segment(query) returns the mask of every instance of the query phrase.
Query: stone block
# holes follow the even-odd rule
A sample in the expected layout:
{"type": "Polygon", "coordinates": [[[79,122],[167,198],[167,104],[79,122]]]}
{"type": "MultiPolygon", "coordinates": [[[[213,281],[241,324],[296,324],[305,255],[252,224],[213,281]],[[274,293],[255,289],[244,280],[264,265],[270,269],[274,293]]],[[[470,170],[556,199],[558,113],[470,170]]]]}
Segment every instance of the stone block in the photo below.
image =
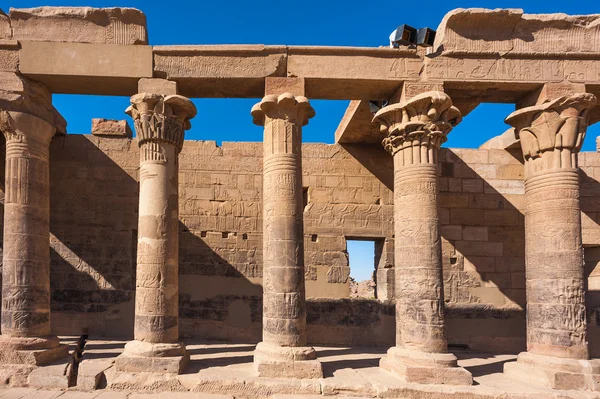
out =
{"type": "Polygon", "coordinates": [[[488,241],[488,228],[486,227],[464,226],[462,233],[462,239],[469,241],[488,241]]]}
{"type": "Polygon", "coordinates": [[[28,386],[28,375],[37,367],[32,365],[10,364],[2,364],[0,367],[0,388],[8,387],[12,388],[19,387],[24,387],[28,386]]]}
{"type": "Polygon", "coordinates": [[[9,40],[4,40],[0,39],[0,71],[8,71],[15,72],[18,70],[19,60],[19,45],[17,41],[9,40]]]}
{"type": "Polygon", "coordinates": [[[287,92],[291,93],[296,96],[305,96],[305,82],[304,78],[290,77],[267,77],[265,80],[265,95],[279,95],[287,92]]]}
{"type": "Polygon", "coordinates": [[[497,194],[495,193],[504,194],[525,194],[524,186],[524,182],[521,180],[492,179],[490,179],[485,182],[484,187],[484,193],[497,194]]]}
{"type": "Polygon", "coordinates": [[[64,358],[68,357],[68,345],[60,345],[57,347],[48,349],[30,350],[15,350],[9,347],[0,348],[0,364],[18,364],[42,366],[46,365],[64,358]]]}
{"type": "Polygon", "coordinates": [[[155,93],[167,95],[174,95],[179,94],[178,89],[177,82],[164,79],[152,78],[141,78],[138,83],[138,93],[155,93]]]}
{"type": "Polygon", "coordinates": [[[0,9],[0,40],[8,40],[12,39],[12,32],[10,20],[7,14],[0,9]]]}
{"type": "Polygon", "coordinates": [[[455,241],[455,247],[457,251],[466,256],[472,255],[479,256],[490,256],[492,257],[497,256],[499,257],[503,255],[503,244],[498,242],[486,242],[466,241],[455,241]]]}
{"type": "Polygon", "coordinates": [[[13,31],[13,37],[19,41],[68,42],[109,44],[147,44],[146,20],[145,16],[141,11],[131,8],[102,8],[80,7],[39,7],[35,8],[10,8],[10,20],[13,31]]]}
{"type": "Polygon", "coordinates": [[[314,360],[292,361],[281,362],[269,361],[268,360],[255,362],[254,365],[259,377],[274,378],[292,378],[309,379],[322,378],[323,374],[321,362],[316,359],[314,360]]]}
{"type": "Polygon", "coordinates": [[[21,50],[19,54],[19,69],[21,73],[31,76],[35,76],[35,80],[45,85],[50,91],[55,92],[74,94],[103,94],[131,96],[137,92],[137,85],[140,78],[153,76],[153,69],[152,48],[148,46],[130,46],[115,44],[95,44],[21,41],[21,50]]]}
{"type": "Polygon", "coordinates": [[[133,373],[147,372],[149,373],[180,374],[185,368],[189,361],[189,353],[182,356],[159,357],[133,356],[124,353],[115,358],[115,369],[120,372],[133,373]]]}
{"type": "Polygon", "coordinates": [[[479,226],[484,225],[484,213],[482,210],[474,209],[450,209],[450,218],[451,224],[456,225],[462,225],[479,226]]]}
{"type": "Polygon", "coordinates": [[[533,354],[529,352],[521,352],[517,358],[517,362],[509,363],[505,364],[505,374],[508,374],[511,378],[543,385],[555,389],[564,389],[600,391],[600,387],[599,383],[600,379],[600,362],[595,359],[590,360],[563,358],[533,354]]]}
{"type": "MultiPolygon", "coordinates": [[[[430,384],[459,385],[472,385],[473,381],[472,374],[460,366],[448,367],[422,364],[419,360],[412,361],[408,359],[397,358],[388,354],[381,359],[380,363],[380,367],[388,371],[398,375],[409,383],[430,384]]],[[[434,353],[430,355],[436,356],[434,353]]]]}
{"type": "Polygon", "coordinates": [[[440,227],[440,232],[441,236],[445,238],[447,240],[461,240],[462,238],[462,226],[458,225],[445,225],[440,227]]]}
{"type": "Polygon", "coordinates": [[[92,118],[92,127],[91,131],[92,135],[99,136],[124,137],[132,138],[132,131],[129,126],[126,120],[109,120],[102,118],[92,118]]]}
{"type": "Polygon", "coordinates": [[[97,389],[101,383],[106,382],[105,372],[114,365],[112,361],[84,360],[78,365],[77,382],[77,388],[86,391],[92,391],[97,389]]]}
{"type": "Polygon", "coordinates": [[[477,179],[463,179],[462,182],[462,191],[466,193],[481,193],[484,191],[483,186],[484,181],[479,178],[475,178],[477,179]]]}
{"type": "Polygon", "coordinates": [[[50,365],[39,367],[32,371],[28,378],[29,387],[44,389],[58,389],[65,390],[74,383],[73,367],[72,358],[67,358],[60,362],[56,362],[50,365]]]}

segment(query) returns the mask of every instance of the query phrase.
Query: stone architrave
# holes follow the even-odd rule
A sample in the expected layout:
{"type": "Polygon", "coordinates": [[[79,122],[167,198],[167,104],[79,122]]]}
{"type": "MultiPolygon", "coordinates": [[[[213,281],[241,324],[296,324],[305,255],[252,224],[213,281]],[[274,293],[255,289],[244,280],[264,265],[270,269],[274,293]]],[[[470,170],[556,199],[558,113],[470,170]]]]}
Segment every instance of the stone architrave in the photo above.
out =
{"type": "Polygon", "coordinates": [[[49,147],[51,139],[57,131],[65,132],[66,123],[51,105],[51,96],[44,86],[27,80],[18,74],[0,74],[0,131],[5,135],[6,145],[2,295],[0,349],[0,365],[25,364],[33,367],[53,362],[68,355],[68,346],[59,344],[59,339],[51,334],[50,285],[50,232],[49,147]]]}
{"type": "Polygon", "coordinates": [[[516,135],[520,140],[525,162],[525,194],[526,200],[525,221],[527,317],[527,352],[520,353],[516,362],[505,364],[504,371],[509,377],[528,382],[539,383],[555,389],[597,390],[600,379],[600,362],[589,359],[586,331],[585,282],[579,192],[578,154],[583,142],[588,123],[588,112],[596,103],[595,95],[582,93],[558,98],[551,101],[517,110],[506,118],[506,122],[514,127],[516,135]]]}
{"type": "Polygon", "coordinates": [[[133,117],[140,151],[140,181],[139,210],[134,340],[126,344],[124,353],[117,358],[116,366],[118,370],[132,372],[153,372],[180,373],[189,359],[184,344],[179,342],[178,309],[179,294],[178,281],[179,220],[178,215],[178,155],[182,148],[185,130],[191,127],[190,121],[196,114],[196,108],[190,100],[180,95],[169,95],[142,93],[133,96],[127,113],[133,117]]]}
{"type": "Polygon", "coordinates": [[[463,368],[457,366],[457,358],[448,352],[445,329],[441,247],[438,210],[438,173],[437,156],[440,145],[446,140],[446,136],[461,119],[460,111],[453,106],[449,96],[440,91],[428,91],[396,104],[390,105],[378,111],[374,118],[386,135],[382,145],[393,156],[394,166],[395,280],[396,316],[396,344],[381,361],[380,366],[405,378],[408,382],[461,385],[472,385],[472,375],[463,368]]]}
{"type": "Polygon", "coordinates": [[[257,345],[254,356],[255,368],[260,377],[322,378],[322,365],[316,358],[316,351],[307,345],[306,324],[302,178],[302,167],[301,162],[302,128],[315,113],[306,97],[285,93],[278,96],[269,94],[251,109],[254,123],[264,127],[263,197],[263,341],[257,345]]]}

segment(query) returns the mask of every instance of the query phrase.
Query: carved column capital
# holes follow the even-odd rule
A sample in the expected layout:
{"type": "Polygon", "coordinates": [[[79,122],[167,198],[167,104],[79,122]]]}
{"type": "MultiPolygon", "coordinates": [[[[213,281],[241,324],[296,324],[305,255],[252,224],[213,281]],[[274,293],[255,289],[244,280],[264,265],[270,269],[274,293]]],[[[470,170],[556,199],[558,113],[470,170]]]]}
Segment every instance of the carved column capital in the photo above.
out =
{"type": "Polygon", "coordinates": [[[5,136],[7,143],[14,142],[20,142],[25,143],[34,141],[46,146],[48,146],[56,131],[55,126],[45,120],[33,115],[26,113],[0,110],[0,130],[5,136]]]}
{"type": "Polygon", "coordinates": [[[131,104],[126,111],[134,120],[135,127],[139,146],[147,142],[165,142],[174,145],[178,152],[182,150],[185,130],[191,129],[191,124],[190,119],[196,115],[196,107],[188,98],[178,95],[166,95],[150,93],[140,93],[131,97],[131,104]]]}
{"type": "MultiPolygon", "coordinates": [[[[0,72],[0,130],[8,138],[23,135],[39,139],[43,138],[49,142],[54,133],[65,134],[67,122],[53,106],[51,93],[41,84],[26,78],[17,73],[9,72],[0,72]],[[45,137],[49,131],[51,131],[49,137],[45,137]]],[[[26,140],[22,136],[21,141],[26,140]]]]}
{"type": "Polygon", "coordinates": [[[526,164],[526,173],[532,173],[546,169],[577,168],[577,155],[583,143],[588,123],[588,112],[596,103],[596,98],[593,94],[582,93],[569,96],[563,96],[551,101],[537,105],[523,108],[512,113],[504,121],[515,128],[515,135],[521,142],[521,146],[526,164]]]}
{"type": "Polygon", "coordinates": [[[290,93],[284,93],[278,96],[274,95],[267,95],[258,103],[254,105],[251,111],[253,118],[253,122],[257,125],[264,126],[269,119],[281,119],[300,126],[305,126],[310,118],[315,117],[315,112],[307,98],[303,96],[295,96],[290,93]]]}
{"type": "Polygon", "coordinates": [[[384,107],[375,114],[373,121],[380,124],[381,131],[387,134],[382,143],[385,149],[393,155],[403,149],[415,147],[426,148],[426,159],[421,158],[420,163],[434,163],[433,157],[428,156],[431,150],[437,150],[446,139],[447,134],[461,121],[461,112],[452,105],[452,100],[447,94],[437,91],[430,91],[418,95],[406,101],[384,107]]]}

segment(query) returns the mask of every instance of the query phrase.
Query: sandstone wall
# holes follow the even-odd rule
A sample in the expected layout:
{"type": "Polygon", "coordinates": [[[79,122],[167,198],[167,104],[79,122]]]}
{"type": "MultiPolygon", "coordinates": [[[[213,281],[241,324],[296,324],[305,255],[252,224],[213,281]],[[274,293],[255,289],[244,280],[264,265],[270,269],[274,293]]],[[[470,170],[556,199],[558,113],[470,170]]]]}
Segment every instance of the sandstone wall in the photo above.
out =
{"type": "MultiPolygon", "coordinates": [[[[381,148],[347,145],[304,144],[305,227],[309,343],[392,345],[394,337],[393,279],[392,160],[381,148]],[[347,298],[349,269],[345,238],[377,240],[377,300],[347,298]]],[[[53,330],[58,334],[81,334],[85,328],[91,335],[132,336],[137,225],[138,149],[135,139],[72,135],[53,139],[51,147],[51,230],[53,330]]],[[[258,342],[261,331],[261,229],[262,143],[225,143],[219,148],[212,142],[187,141],[180,156],[180,326],[182,337],[258,342]]],[[[441,225],[449,343],[482,349],[520,351],[525,344],[525,294],[522,160],[518,154],[499,150],[441,150],[441,225]]],[[[596,328],[600,306],[600,272],[594,272],[600,259],[598,217],[600,210],[600,153],[586,153],[579,155],[583,172],[582,201],[586,266],[590,275],[590,339],[592,350],[600,353],[600,332],[596,328]]]]}

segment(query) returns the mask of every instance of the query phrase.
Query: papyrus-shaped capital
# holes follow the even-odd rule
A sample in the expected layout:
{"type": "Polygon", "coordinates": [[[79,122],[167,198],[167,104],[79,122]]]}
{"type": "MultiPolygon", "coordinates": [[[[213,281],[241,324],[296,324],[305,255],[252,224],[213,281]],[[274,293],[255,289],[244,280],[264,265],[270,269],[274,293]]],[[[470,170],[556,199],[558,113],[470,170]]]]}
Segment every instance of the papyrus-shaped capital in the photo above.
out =
{"type": "Polygon", "coordinates": [[[126,111],[134,120],[135,127],[139,146],[149,141],[160,141],[172,144],[176,147],[177,151],[181,151],[183,144],[185,130],[191,129],[191,124],[190,120],[196,115],[196,107],[188,98],[178,95],[167,95],[148,93],[140,93],[131,97],[131,104],[126,111]]]}
{"type": "Polygon", "coordinates": [[[282,119],[288,121],[301,127],[308,124],[309,119],[315,116],[315,112],[307,98],[303,96],[295,96],[290,93],[284,93],[278,96],[274,95],[267,95],[258,103],[254,105],[251,111],[254,124],[264,127],[266,119],[282,119]]]}
{"type": "Polygon", "coordinates": [[[515,135],[521,142],[521,147],[526,161],[542,157],[545,152],[557,150],[569,150],[573,153],[579,152],[583,143],[588,123],[588,112],[596,103],[596,98],[593,94],[583,93],[570,96],[564,96],[548,102],[520,109],[507,116],[505,122],[515,128],[515,135]]]}
{"type": "Polygon", "coordinates": [[[447,134],[462,120],[460,110],[452,105],[452,100],[447,94],[437,91],[430,91],[418,95],[400,103],[390,105],[383,108],[375,114],[373,121],[380,124],[381,131],[387,134],[382,143],[385,149],[392,154],[405,147],[405,143],[409,142],[418,145],[424,145],[437,149],[446,139],[447,134]]]}

